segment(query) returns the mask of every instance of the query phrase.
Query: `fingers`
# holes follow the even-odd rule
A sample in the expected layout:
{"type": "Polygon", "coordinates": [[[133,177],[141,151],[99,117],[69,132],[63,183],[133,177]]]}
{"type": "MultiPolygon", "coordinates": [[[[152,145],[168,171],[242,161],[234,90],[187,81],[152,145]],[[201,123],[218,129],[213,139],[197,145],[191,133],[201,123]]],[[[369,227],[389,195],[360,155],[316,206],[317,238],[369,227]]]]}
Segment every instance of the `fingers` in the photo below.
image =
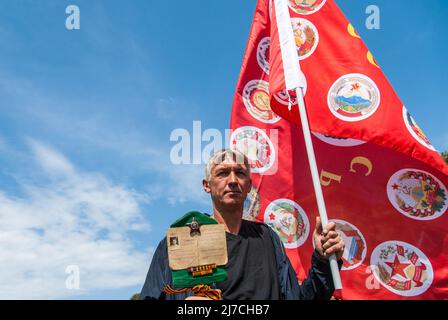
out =
{"type": "Polygon", "coordinates": [[[325,227],[323,230],[323,235],[325,236],[331,231],[335,231],[336,229],[336,224],[333,222],[329,222],[325,227]]]}
{"type": "Polygon", "coordinates": [[[324,243],[322,245],[323,257],[327,257],[333,254],[336,254],[339,260],[342,256],[345,249],[345,244],[343,240],[338,236],[338,237],[330,239],[324,243]]]}
{"type": "Polygon", "coordinates": [[[336,225],[334,222],[330,222],[324,227],[326,228],[322,228],[321,218],[318,216],[316,218],[316,232],[321,235],[325,237],[331,231],[335,231],[336,229],[336,225]]]}
{"type": "Polygon", "coordinates": [[[322,243],[324,243],[331,239],[334,239],[339,237],[339,236],[338,232],[334,231],[329,231],[322,239],[322,243]]]}
{"type": "Polygon", "coordinates": [[[322,247],[324,251],[325,251],[333,246],[338,245],[341,241],[342,240],[338,237],[330,239],[327,241],[323,242],[323,243],[322,247]]]}
{"type": "Polygon", "coordinates": [[[333,222],[329,222],[323,229],[321,220],[318,215],[316,218],[316,225],[314,238],[315,242],[316,248],[321,255],[325,257],[329,257],[333,254],[336,254],[339,260],[342,256],[345,248],[345,244],[339,234],[336,230],[336,224],[333,222]]]}
{"type": "Polygon", "coordinates": [[[336,230],[336,224],[333,222],[329,222],[325,228],[326,229],[330,231],[330,230],[334,230],[332,231],[336,230]]]}
{"type": "Polygon", "coordinates": [[[338,243],[325,250],[324,253],[325,256],[329,256],[333,254],[336,254],[338,257],[339,258],[341,257],[343,253],[345,248],[345,245],[342,241],[338,243]]]}
{"type": "Polygon", "coordinates": [[[317,234],[321,234],[322,232],[322,227],[321,220],[319,216],[317,216],[316,219],[316,225],[315,230],[317,234]]]}

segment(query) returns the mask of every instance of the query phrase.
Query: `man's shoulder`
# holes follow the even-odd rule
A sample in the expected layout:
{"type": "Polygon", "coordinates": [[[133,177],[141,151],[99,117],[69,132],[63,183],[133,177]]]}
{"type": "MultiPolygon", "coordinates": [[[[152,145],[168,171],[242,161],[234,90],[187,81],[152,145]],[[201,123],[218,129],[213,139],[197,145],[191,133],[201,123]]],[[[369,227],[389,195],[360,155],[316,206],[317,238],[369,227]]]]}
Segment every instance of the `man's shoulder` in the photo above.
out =
{"type": "Polygon", "coordinates": [[[166,235],[158,244],[154,253],[154,257],[155,256],[167,257],[168,255],[168,248],[166,235]]]}

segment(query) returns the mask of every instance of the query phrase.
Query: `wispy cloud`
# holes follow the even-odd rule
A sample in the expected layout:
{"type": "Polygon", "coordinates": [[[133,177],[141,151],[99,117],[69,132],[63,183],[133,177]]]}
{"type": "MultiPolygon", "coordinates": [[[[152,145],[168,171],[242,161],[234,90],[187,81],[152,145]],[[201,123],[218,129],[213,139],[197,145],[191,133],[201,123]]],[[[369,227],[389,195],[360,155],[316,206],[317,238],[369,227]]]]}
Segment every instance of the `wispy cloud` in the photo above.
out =
{"type": "MultiPolygon", "coordinates": [[[[84,101],[80,99],[63,100],[54,93],[49,91],[30,81],[7,75],[0,78],[0,95],[11,101],[12,108],[6,114],[13,118],[15,122],[24,123],[27,128],[33,128],[33,132],[38,132],[43,136],[60,145],[67,145],[66,149],[81,148],[87,152],[98,154],[108,153],[108,165],[112,164],[121,170],[131,171],[134,175],[151,173],[155,175],[148,182],[152,191],[151,195],[154,199],[164,197],[172,204],[189,201],[204,203],[204,195],[201,190],[202,169],[197,166],[175,166],[170,164],[169,157],[171,147],[168,133],[162,133],[150,125],[157,119],[148,119],[148,125],[136,127],[128,124],[123,126],[121,117],[114,113],[106,113],[107,107],[97,103],[93,106],[90,101],[84,101]],[[92,110],[89,114],[73,110],[92,110]]],[[[177,100],[171,97],[154,100],[155,115],[161,120],[167,121],[179,111],[177,100]]],[[[47,161],[54,161],[53,165],[58,166],[59,170],[71,170],[60,159],[54,158],[47,161]]],[[[109,106],[110,110],[117,110],[117,106],[109,106]]],[[[39,147],[35,147],[35,152],[39,155],[39,147]]]]}
{"type": "Polygon", "coordinates": [[[129,232],[147,230],[150,226],[145,222],[141,213],[142,207],[148,200],[145,195],[120,185],[116,185],[101,174],[95,173],[81,172],[65,157],[56,150],[38,141],[30,140],[29,144],[33,155],[33,164],[42,176],[48,178],[43,182],[21,184],[25,194],[20,198],[8,195],[0,189],[0,262],[0,298],[7,299],[23,298],[28,299],[66,298],[105,289],[115,289],[138,285],[143,281],[152,249],[137,250],[130,238],[129,232]],[[81,290],[67,290],[66,285],[66,268],[70,265],[79,266],[81,290]]]}
{"type": "Polygon", "coordinates": [[[28,139],[29,143],[33,151],[35,160],[48,174],[57,175],[61,175],[65,177],[74,177],[76,174],[72,164],[61,154],[37,141],[32,139],[28,139]]]}

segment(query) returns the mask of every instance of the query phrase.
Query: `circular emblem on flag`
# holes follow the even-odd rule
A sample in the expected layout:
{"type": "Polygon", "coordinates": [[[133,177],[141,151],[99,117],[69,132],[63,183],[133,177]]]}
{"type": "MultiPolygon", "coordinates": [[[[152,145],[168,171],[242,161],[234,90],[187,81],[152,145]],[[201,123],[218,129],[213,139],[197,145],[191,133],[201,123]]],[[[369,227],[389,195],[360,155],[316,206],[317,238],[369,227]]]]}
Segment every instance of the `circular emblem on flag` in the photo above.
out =
{"type": "Polygon", "coordinates": [[[440,217],[446,212],[448,207],[447,190],[441,181],[429,173],[415,169],[404,169],[395,173],[389,180],[387,187],[387,192],[389,200],[398,211],[407,217],[418,220],[432,220],[440,217]]]}
{"type": "Polygon", "coordinates": [[[265,132],[257,127],[247,126],[236,129],[232,134],[230,140],[231,147],[245,154],[248,158],[252,173],[263,173],[269,170],[274,164],[276,157],[276,152],[274,146],[265,132]]]}
{"type": "Polygon", "coordinates": [[[320,140],[331,145],[343,147],[351,147],[361,145],[367,143],[365,142],[360,140],[345,138],[341,138],[329,135],[325,135],[320,133],[314,132],[312,132],[314,136],[315,136],[320,140]]]}
{"type": "MultiPolygon", "coordinates": [[[[290,106],[296,105],[298,104],[297,99],[296,92],[293,90],[285,91],[287,90],[282,90],[282,91],[278,93],[273,95],[276,101],[285,106],[292,107],[290,106]]],[[[305,86],[303,89],[303,94],[305,97],[307,90],[307,84],[306,79],[307,78],[303,77],[305,86]]]]}
{"type": "Polygon", "coordinates": [[[343,220],[329,220],[336,224],[336,230],[344,241],[346,248],[342,257],[343,263],[342,270],[346,271],[354,269],[361,265],[365,259],[367,251],[366,241],[364,237],[358,228],[351,224],[343,220]]]}
{"type": "Polygon", "coordinates": [[[287,199],[279,199],[270,203],[268,207],[266,208],[264,216],[264,222],[272,228],[278,235],[284,244],[285,248],[292,249],[300,247],[308,238],[310,226],[308,218],[304,210],[294,201],[287,199]]]}
{"type": "Polygon", "coordinates": [[[316,12],[322,8],[322,7],[326,2],[326,0],[289,0],[289,7],[295,12],[299,14],[306,15],[312,14],[316,12]]]}
{"type": "Polygon", "coordinates": [[[269,60],[270,54],[270,37],[264,37],[260,42],[257,49],[257,60],[259,65],[263,71],[267,74],[269,74],[269,64],[270,58],[269,60]]]}
{"type": "Polygon", "coordinates": [[[331,88],[328,94],[328,105],[333,115],[342,120],[351,122],[363,120],[374,114],[380,105],[380,91],[374,82],[367,76],[360,74],[347,74],[338,79],[331,88]]]}
{"type": "Polygon", "coordinates": [[[426,291],[432,284],[434,276],[432,266],[429,260],[423,252],[417,248],[407,243],[399,241],[388,241],[377,246],[372,253],[371,258],[371,269],[376,279],[387,289],[395,294],[408,297],[420,295],[426,291]]]}
{"type": "Polygon", "coordinates": [[[319,41],[319,37],[317,29],[311,22],[305,19],[298,18],[291,19],[296,45],[298,52],[299,56],[299,60],[303,60],[307,58],[312,55],[317,47],[319,41]]]}
{"type": "Polygon", "coordinates": [[[296,94],[293,90],[289,91],[284,90],[272,96],[276,99],[275,100],[281,104],[290,108],[294,105],[296,105],[298,104],[296,94]]]}
{"type": "Polygon", "coordinates": [[[260,205],[260,197],[256,188],[252,187],[250,192],[247,196],[244,202],[243,215],[243,219],[250,221],[256,221],[257,218],[259,213],[260,205]]]}
{"type": "Polygon", "coordinates": [[[245,87],[242,95],[244,104],[248,112],[256,119],[262,122],[271,124],[278,122],[281,118],[273,112],[270,106],[269,83],[265,81],[261,80],[251,80],[245,87]]]}
{"type": "Polygon", "coordinates": [[[436,150],[429,140],[423,132],[419,127],[414,119],[410,114],[404,106],[403,109],[403,117],[407,128],[413,137],[415,139],[421,144],[431,150],[436,151],[436,150]]]}

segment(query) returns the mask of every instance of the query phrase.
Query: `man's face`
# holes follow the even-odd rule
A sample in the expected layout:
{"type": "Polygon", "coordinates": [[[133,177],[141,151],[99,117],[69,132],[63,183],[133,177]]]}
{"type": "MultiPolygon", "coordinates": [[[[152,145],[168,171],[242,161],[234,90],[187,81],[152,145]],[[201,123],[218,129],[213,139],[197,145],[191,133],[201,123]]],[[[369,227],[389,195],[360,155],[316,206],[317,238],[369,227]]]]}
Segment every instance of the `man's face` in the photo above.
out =
{"type": "Polygon", "coordinates": [[[248,193],[250,192],[252,183],[248,169],[245,164],[240,164],[231,160],[229,161],[225,161],[212,167],[210,181],[203,180],[203,185],[206,192],[211,194],[213,202],[217,208],[223,208],[229,210],[242,208],[245,199],[248,193]]]}

